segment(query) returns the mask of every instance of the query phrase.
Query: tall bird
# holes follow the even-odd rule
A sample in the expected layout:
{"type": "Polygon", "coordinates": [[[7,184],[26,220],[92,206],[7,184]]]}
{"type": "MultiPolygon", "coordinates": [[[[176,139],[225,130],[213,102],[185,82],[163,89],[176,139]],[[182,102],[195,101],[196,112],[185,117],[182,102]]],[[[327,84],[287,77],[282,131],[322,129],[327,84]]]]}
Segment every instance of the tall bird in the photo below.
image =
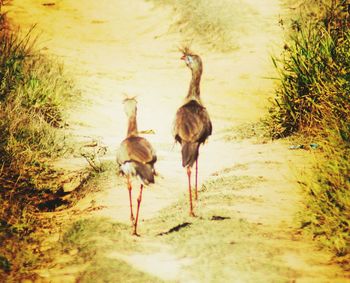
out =
{"type": "Polygon", "coordinates": [[[194,163],[196,163],[195,186],[195,199],[198,200],[198,158],[200,145],[205,142],[212,132],[212,126],[209,115],[200,98],[200,82],[203,68],[201,58],[197,55],[193,54],[188,49],[184,49],[181,59],[184,60],[187,66],[192,71],[192,77],[187,95],[183,104],[177,111],[174,124],[173,133],[175,140],[181,144],[182,148],[182,166],[187,168],[188,182],[190,205],[190,215],[194,216],[192,200],[191,177],[191,169],[194,163]]]}
{"type": "Polygon", "coordinates": [[[143,186],[154,182],[154,178],[155,174],[154,165],[157,159],[155,152],[152,146],[145,138],[138,136],[137,121],[136,117],[137,113],[137,102],[135,98],[128,98],[124,100],[124,109],[128,119],[127,137],[122,142],[117,151],[117,161],[121,173],[126,176],[127,186],[129,194],[130,216],[132,227],[132,234],[138,236],[137,229],[140,205],[142,198],[143,186]],[[136,218],[134,218],[132,203],[132,186],[131,177],[136,175],[141,180],[140,191],[137,200],[137,207],[136,218]]]}

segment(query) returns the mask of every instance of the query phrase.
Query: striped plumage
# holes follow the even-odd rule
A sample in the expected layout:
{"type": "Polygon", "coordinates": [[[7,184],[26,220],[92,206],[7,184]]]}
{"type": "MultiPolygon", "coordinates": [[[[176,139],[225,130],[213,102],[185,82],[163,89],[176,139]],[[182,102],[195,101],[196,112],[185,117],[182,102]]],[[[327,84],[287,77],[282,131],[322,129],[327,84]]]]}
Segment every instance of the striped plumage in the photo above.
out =
{"type": "Polygon", "coordinates": [[[137,136],[130,136],[125,139],[121,144],[118,151],[117,156],[117,161],[123,174],[131,176],[138,176],[146,186],[147,185],[154,182],[154,164],[157,159],[155,152],[152,147],[150,143],[145,139],[141,137],[137,136]]]}
{"type": "Polygon", "coordinates": [[[182,148],[182,165],[187,168],[190,202],[190,215],[194,216],[192,201],[191,178],[191,168],[195,162],[196,164],[195,189],[195,199],[197,199],[198,191],[198,158],[200,145],[205,142],[212,132],[212,126],[209,115],[206,109],[203,105],[200,98],[200,83],[202,72],[202,59],[197,55],[192,54],[188,50],[184,50],[182,58],[190,69],[192,73],[192,77],[188,93],[182,106],[177,110],[173,130],[173,135],[176,141],[180,143],[182,148]]]}
{"type": "Polygon", "coordinates": [[[200,144],[205,142],[209,135],[211,135],[212,127],[210,119],[207,110],[199,103],[195,100],[191,100],[179,108],[176,114],[176,122],[174,126],[174,134],[175,140],[179,142],[182,146],[182,166],[184,167],[188,166],[192,167],[194,163],[198,157],[198,153],[200,144]]]}
{"type": "Polygon", "coordinates": [[[154,178],[155,174],[154,165],[157,159],[156,154],[152,146],[145,138],[138,136],[137,122],[136,118],[137,110],[137,101],[133,98],[124,99],[124,108],[125,112],[128,117],[128,125],[127,136],[120,145],[117,151],[117,163],[122,174],[126,176],[128,189],[129,193],[130,215],[133,228],[133,234],[137,236],[137,227],[140,205],[142,197],[143,186],[154,182],[154,178]],[[137,201],[138,206],[137,207],[136,219],[134,220],[132,204],[132,190],[131,177],[136,176],[140,178],[141,182],[140,191],[137,201]]]}

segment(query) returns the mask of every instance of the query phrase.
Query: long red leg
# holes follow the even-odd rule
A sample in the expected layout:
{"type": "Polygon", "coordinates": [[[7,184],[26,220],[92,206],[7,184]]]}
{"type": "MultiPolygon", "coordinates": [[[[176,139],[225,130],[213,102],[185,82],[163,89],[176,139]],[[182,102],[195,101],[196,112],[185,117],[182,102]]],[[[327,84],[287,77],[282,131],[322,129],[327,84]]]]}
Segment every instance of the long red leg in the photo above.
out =
{"type": "Polygon", "coordinates": [[[196,163],[196,167],[195,180],[195,200],[198,200],[198,159],[197,157],[196,163]]]}
{"type": "Polygon", "coordinates": [[[190,216],[195,216],[193,212],[192,196],[191,183],[191,169],[188,165],[187,169],[188,181],[189,196],[190,202],[190,216]]]}
{"type": "Polygon", "coordinates": [[[138,203],[137,208],[136,219],[134,225],[134,230],[133,234],[138,236],[137,231],[137,227],[139,214],[140,204],[142,200],[143,184],[141,184],[140,189],[140,191],[139,196],[137,200],[137,205],[138,203]]]}
{"type": "Polygon", "coordinates": [[[134,223],[133,209],[132,206],[132,187],[131,182],[129,176],[127,176],[127,183],[129,195],[129,199],[130,213],[130,219],[132,223],[133,226],[134,223]]]}

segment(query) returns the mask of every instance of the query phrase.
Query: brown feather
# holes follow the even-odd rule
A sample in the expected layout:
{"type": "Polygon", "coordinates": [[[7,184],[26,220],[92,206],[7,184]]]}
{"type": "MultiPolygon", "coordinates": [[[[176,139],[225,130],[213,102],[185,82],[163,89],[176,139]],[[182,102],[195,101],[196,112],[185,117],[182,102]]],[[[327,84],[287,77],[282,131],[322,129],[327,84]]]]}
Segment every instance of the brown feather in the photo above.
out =
{"type": "Polygon", "coordinates": [[[212,127],[210,119],[206,108],[201,105],[195,100],[190,101],[178,109],[175,120],[173,133],[176,140],[181,143],[184,141],[193,143],[195,142],[202,143],[211,135],[212,131],[212,127]]]}
{"type": "Polygon", "coordinates": [[[139,162],[145,164],[152,164],[156,162],[156,155],[154,150],[149,142],[145,139],[141,137],[133,137],[135,136],[127,138],[122,142],[118,152],[118,156],[117,158],[119,165],[129,161],[134,161],[139,162]]]}
{"type": "Polygon", "coordinates": [[[199,148],[200,144],[205,142],[212,132],[212,125],[207,111],[205,107],[203,107],[200,97],[200,82],[203,69],[202,59],[197,55],[193,54],[189,54],[190,52],[188,48],[184,48],[182,51],[184,55],[181,59],[185,60],[187,67],[191,69],[192,77],[188,93],[186,97],[184,105],[179,108],[176,114],[173,130],[174,139],[182,144],[182,165],[191,167],[198,158],[199,148]]]}
{"type": "Polygon", "coordinates": [[[198,156],[199,145],[204,142],[210,136],[212,132],[212,125],[208,114],[206,109],[195,100],[192,100],[187,103],[178,109],[176,115],[173,133],[176,140],[181,143],[182,147],[182,166],[192,166],[195,161],[197,160],[198,156]]]}

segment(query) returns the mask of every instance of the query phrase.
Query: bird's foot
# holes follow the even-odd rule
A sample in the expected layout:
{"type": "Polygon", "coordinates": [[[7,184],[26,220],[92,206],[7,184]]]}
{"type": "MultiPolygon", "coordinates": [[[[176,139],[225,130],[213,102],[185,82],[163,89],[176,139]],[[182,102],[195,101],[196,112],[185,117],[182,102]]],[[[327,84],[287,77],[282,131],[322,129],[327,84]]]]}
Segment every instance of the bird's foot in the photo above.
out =
{"type": "Polygon", "coordinates": [[[192,210],[191,212],[190,210],[189,216],[193,217],[197,217],[192,210]]]}
{"type": "Polygon", "coordinates": [[[140,237],[140,235],[134,230],[133,229],[132,236],[140,237]]]}

